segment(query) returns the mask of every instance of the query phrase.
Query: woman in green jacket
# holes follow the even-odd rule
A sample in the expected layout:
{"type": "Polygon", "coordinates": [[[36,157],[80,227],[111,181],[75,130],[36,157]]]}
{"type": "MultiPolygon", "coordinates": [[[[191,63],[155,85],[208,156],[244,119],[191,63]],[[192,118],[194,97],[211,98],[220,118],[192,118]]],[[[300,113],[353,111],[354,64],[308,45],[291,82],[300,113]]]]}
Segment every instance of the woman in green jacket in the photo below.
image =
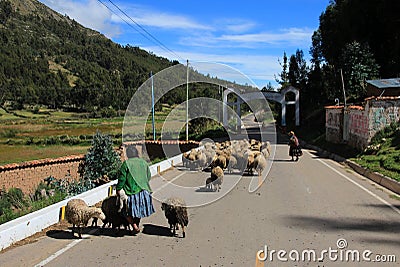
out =
{"type": "Polygon", "coordinates": [[[127,202],[127,211],[125,215],[129,223],[132,225],[134,233],[139,233],[140,230],[139,226],[141,218],[147,217],[155,212],[152,202],[151,189],[149,183],[151,176],[149,166],[146,161],[138,157],[138,150],[133,146],[128,146],[126,150],[126,154],[128,158],[122,165],[120,169],[120,173],[116,187],[117,195],[119,195],[122,188],[128,197],[127,202]]]}

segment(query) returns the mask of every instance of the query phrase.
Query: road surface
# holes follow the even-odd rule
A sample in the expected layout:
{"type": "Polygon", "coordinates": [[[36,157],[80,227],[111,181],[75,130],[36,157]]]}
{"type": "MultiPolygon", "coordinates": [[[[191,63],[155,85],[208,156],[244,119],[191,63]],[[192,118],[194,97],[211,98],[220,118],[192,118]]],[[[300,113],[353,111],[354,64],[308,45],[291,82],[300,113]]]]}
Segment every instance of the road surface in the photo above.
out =
{"type": "Polygon", "coordinates": [[[289,161],[287,144],[278,144],[272,166],[266,180],[257,192],[249,193],[248,188],[251,177],[245,176],[241,179],[238,174],[226,174],[221,192],[205,192],[202,188],[205,180],[210,174],[206,172],[190,171],[180,166],[163,174],[163,178],[155,177],[155,181],[172,181],[175,185],[192,186],[194,193],[206,195],[221,194],[222,198],[210,204],[189,209],[190,221],[186,231],[186,238],[170,237],[167,222],[160,208],[160,203],[155,199],[156,214],[143,220],[143,232],[135,236],[129,236],[123,231],[88,229],[84,239],[80,240],[71,237],[70,229],[50,232],[34,243],[14,248],[0,254],[0,266],[33,266],[37,265],[54,266],[381,266],[397,266],[400,262],[400,202],[397,196],[332,160],[321,158],[314,151],[304,150],[304,154],[298,163],[289,161]],[[378,259],[379,256],[390,263],[366,262],[378,259]],[[357,252],[361,260],[357,261],[357,252]],[[319,263],[318,258],[324,259],[319,263]],[[315,262],[313,257],[315,251],[315,262]]]}

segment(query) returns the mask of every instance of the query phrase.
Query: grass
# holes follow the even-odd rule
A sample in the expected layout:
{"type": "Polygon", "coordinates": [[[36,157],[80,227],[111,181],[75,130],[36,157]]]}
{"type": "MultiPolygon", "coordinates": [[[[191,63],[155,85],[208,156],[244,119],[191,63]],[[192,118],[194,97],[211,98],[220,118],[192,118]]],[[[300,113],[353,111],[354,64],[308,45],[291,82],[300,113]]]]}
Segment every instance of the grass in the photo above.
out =
{"type": "Polygon", "coordinates": [[[124,118],[120,117],[107,119],[86,119],[83,113],[66,112],[41,108],[38,114],[34,114],[30,109],[14,111],[8,113],[4,110],[0,108],[0,164],[15,163],[37,159],[62,157],[73,154],[84,154],[90,145],[91,137],[98,131],[117,137],[121,140],[122,127],[124,118]]]}
{"type": "Polygon", "coordinates": [[[14,209],[5,209],[0,217],[0,225],[9,221],[13,220],[17,218],[33,212],[39,210],[43,208],[59,202],[65,199],[66,195],[66,193],[60,192],[56,192],[54,196],[44,199],[37,201],[28,201],[27,205],[20,209],[12,210],[14,209]]]}
{"type": "Polygon", "coordinates": [[[400,123],[394,123],[380,131],[373,137],[369,146],[361,153],[352,159],[352,160],[356,162],[362,166],[367,168],[372,171],[378,172],[389,177],[393,178],[399,182],[400,180],[400,123]]]}
{"type": "MultiPolygon", "coordinates": [[[[146,139],[153,139],[152,132],[152,119],[151,114],[147,117],[129,117],[129,121],[125,122],[124,117],[104,118],[88,118],[86,113],[66,112],[40,107],[39,111],[29,108],[23,110],[11,111],[7,112],[0,108],[0,165],[11,163],[17,163],[37,159],[62,157],[73,154],[85,154],[90,146],[93,135],[98,131],[112,136],[115,145],[118,146],[122,141],[122,132],[135,136],[143,136],[144,131],[146,139]]],[[[163,138],[173,137],[178,138],[180,133],[184,129],[185,121],[185,111],[164,105],[162,111],[156,111],[155,116],[156,139],[159,139],[162,131],[164,134],[163,138]]],[[[210,134],[218,134],[211,131],[210,134]]]]}
{"type": "Polygon", "coordinates": [[[18,145],[10,145],[0,144],[0,165],[4,165],[10,163],[18,163],[32,160],[48,158],[55,158],[64,156],[71,155],[85,154],[90,146],[68,146],[64,145],[44,146],[18,145]]]}

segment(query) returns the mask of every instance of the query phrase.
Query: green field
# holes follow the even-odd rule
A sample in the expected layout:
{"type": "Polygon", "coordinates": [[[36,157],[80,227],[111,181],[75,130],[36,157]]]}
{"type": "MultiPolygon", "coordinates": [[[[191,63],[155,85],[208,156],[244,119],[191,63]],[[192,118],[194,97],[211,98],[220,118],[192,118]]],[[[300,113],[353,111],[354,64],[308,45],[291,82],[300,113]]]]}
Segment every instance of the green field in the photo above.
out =
{"type": "MultiPolygon", "coordinates": [[[[91,143],[91,137],[98,131],[112,136],[116,147],[120,145],[122,141],[122,130],[124,121],[124,117],[104,118],[88,118],[88,114],[83,113],[67,112],[42,108],[37,112],[28,109],[8,112],[0,108],[0,165],[11,163],[15,163],[37,159],[52,158],[76,154],[85,154],[91,143]]],[[[150,135],[152,131],[151,116],[147,118],[139,118],[132,117],[128,120],[130,126],[125,128],[125,132],[134,133],[143,133],[144,123],[147,138],[152,139],[150,135]]],[[[160,133],[164,125],[164,122],[168,115],[170,108],[166,107],[162,111],[156,112],[155,117],[156,132],[160,133]]],[[[168,132],[168,127],[176,128],[183,124],[176,118],[168,118],[169,122],[163,132],[168,132]]]]}

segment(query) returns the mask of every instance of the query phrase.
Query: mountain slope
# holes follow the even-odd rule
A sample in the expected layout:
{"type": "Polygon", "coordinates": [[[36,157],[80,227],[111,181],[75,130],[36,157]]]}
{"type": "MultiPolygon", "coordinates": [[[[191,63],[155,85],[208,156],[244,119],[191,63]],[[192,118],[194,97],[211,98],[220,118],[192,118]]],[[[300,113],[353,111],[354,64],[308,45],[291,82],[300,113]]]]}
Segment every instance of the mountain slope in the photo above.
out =
{"type": "Polygon", "coordinates": [[[137,47],[129,46],[122,46],[113,42],[98,32],[84,27],[75,21],[52,10],[36,0],[0,0],[0,105],[4,104],[7,99],[17,107],[23,104],[43,104],[55,107],[72,106],[81,109],[87,109],[94,106],[106,107],[111,106],[118,108],[126,105],[130,95],[147,79],[150,71],[157,72],[176,63],[149,53],[137,47]]]}

